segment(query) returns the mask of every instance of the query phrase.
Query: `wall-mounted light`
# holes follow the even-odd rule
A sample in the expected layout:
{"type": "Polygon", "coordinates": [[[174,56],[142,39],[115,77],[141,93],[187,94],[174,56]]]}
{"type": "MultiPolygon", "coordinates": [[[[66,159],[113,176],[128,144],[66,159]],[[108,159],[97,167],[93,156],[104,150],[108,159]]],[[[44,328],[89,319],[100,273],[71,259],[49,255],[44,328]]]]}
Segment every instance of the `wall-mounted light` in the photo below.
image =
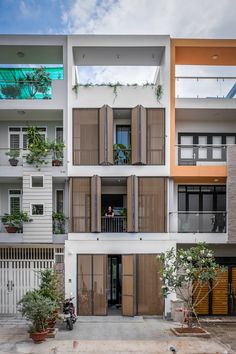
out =
{"type": "Polygon", "coordinates": [[[214,181],[215,182],[219,182],[219,179],[215,178],[214,181]]]}
{"type": "Polygon", "coordinates": [[[84,53],[82,56],[83,60],[84,59],[86,55],[84,53]]]}
{"type": "Polygon", "coordinates": [[[117,53],[116,58],[119,59],[120,57],[119,53],[118,55],[117,53]]]}
{"type": "Polygon", "coordinates": [[[212,57],[213,60],[217,60],[219,58],[218,54],[214,54],[212,57]]]}
{"type": "Polygon", "coordinates": [[[19,51],[15,54],[20,58],[23,58],[25,55],[25,53],[21,51],[19,51]]]}

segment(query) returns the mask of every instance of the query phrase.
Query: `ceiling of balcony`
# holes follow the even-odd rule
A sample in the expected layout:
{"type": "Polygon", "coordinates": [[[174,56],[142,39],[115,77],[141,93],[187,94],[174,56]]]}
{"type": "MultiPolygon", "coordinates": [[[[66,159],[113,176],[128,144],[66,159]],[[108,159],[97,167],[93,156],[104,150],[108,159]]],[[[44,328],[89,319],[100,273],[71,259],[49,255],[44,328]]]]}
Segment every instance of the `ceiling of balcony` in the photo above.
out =
{"type": "Polygon", "coordinates": [[[8,109],[10,110],[0,110],[0,121],[58,121],[63,120],[63,111],[61,110],[12,110],[8,109]]]}
{"type": "Polygon", "coordinates": [[[158,47],[73,47],[74,61],[75,65],[80,66],[96,65],[97,66],[101,65],[118,66],[122,65],[133,66],[157,66],[161,65],[162,58],[165,48],[162,46],[158,47]]]}
{"type": "Polygon", "coordinates": [[[63,50],[62,46],[56,46],[50,45],[46,46],[18,45],[0,45],[0,64],[63,64],[63,50]]]}

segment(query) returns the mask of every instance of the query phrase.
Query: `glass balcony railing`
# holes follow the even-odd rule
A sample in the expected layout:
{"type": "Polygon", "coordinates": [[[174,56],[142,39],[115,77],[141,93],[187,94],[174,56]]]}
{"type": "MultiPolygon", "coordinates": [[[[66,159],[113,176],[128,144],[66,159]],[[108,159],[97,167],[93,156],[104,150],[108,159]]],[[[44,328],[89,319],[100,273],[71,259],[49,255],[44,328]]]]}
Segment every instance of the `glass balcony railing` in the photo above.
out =
{"type": "Polygon", "coordinates": [[[179,166],[188,165],[192,166],[207,165],[225,165],[227,161],[227,145],[176,145],[177,160],[179,166]]]}
{"type": "Polygon", "coordinates": [[[120,233],[127,232],[127,217],[119,216],[109,217],[103,216],[101,221],[101,232],[108,233],[120,233]]]}
{"type": "MultiPolygon", "coordinates": [[[[28,150],[18,149],[12,149],[0,148],[0,166],[12,166],[13,168],[19,166],[28,166],[30,165],[27,161],[28,150]]],[[[63,166],[64,161],[63,156],[64,154],[60,155],[59,157],[55,155],[56,154],[50,152],[45,156],[39,159],[44,162],[41,164],[44,166],[51,166],[56,167],[63,166]]]]}
{"type": "Polygon", "coordinates": [[[236,77],[192,77],[194,76],[188,77],[180,76],[176,78],[176,98],[225,98],[229,99],[236,98],[236,77]]]}
{"type": "Polygon", "coordinates": [[[227,213],[222,211],[200,212],[187,212],[182,211],[178,212],[170,212],[170,232],[185,233],[225,233],[227,226],[227,213]]]}

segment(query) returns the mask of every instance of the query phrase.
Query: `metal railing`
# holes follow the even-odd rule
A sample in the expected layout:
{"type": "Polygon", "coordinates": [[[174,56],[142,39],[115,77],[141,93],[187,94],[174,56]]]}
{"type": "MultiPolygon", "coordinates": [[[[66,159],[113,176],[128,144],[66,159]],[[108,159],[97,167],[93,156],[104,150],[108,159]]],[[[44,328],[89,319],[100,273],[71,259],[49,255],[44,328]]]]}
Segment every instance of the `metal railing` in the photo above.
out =
{"type": "Polygon", "coordinates": [[[14,81],[0,80],[0,99],[52,99],[52,87],[50,83],[43,87],[40,87],[40,83],[38,82],[31,81],[27,82],[14,81]]]}
{"type": "Polygon", "coordinates": [[[181,211],[177,212],[170,212],[170,232],[187,233],[225,233],[227,228],[227,212],[219,211],[207,211],[203,212],[185,211],[181,211]]]}
{"type": "Polygon", "coordinates": [[[176,85],[176,98],[228,98],[228,99],[232,98],[236,98],[236,77],[216,77],[206,76],[202,77],[190,76],[177,76],[175,81],[176,85]]]}
{"type": "Polygon", "coordinates": [[[114,165],[130,165],[131,163],[132,155],[131,157],[132,150],[130,149],[114,148],[113,151],[114,165]]]}
{"type": "Polygon", "coordinates": [[[69,222],[68,224],[68,220],[67,218],[64,220],[53,220],[53,234],[67,234],[69,231],[69,226],[68,228],[69,222]]]}
{"type": "Polygon", "coordinates": [[[116,216],[112,217],[106,216],[102,216],[101,223],[101,232],[107,233],[111,232],[112,233],[120,233],[127,232],[127,217],[121,216],[116,216]]]}
{"type": "Polygon", "coordinates": [[[197,165],[221,165],[227,163],[227,145],[176,145],[178,160],[178,165],[188,165],[192,166],[197,165]]]}
{"type": "MultiPolygon", "coordinates": [[[[27,155],[29,154],[29,150],[20,149],[0,148],[0,166],[10,166],[14,167],[19,166],[29,166],[29,164],[27,161],[27,155]]],[[[63,165],[63,154],[59,157],[55,154],[51,152],[50,152],[42,159],[45,161],[44,166],[48,166],[58,167],[63,165]]]]}
{"type": "Polygon", "coordinates": [[[76,165],[98,165],[98,149],[85,149],[87,150],[81,149],[74,149],[73,152],[73,164],[76,165]]]}

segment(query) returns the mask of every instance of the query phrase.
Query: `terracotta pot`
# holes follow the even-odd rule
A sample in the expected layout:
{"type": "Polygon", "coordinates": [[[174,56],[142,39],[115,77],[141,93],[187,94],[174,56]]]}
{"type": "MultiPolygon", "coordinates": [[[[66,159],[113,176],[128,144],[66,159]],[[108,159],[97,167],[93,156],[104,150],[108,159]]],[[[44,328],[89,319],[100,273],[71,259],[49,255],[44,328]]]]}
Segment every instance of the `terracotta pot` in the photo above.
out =
{"type": "Polygon", "coordinates": [[[13,226],[5,226],[6,231],[9,233],[16,233],[17,232],[17,228],[13,226]]]}
{"type": "Polygon", "coordinates": [[[41,343],[46,340],[48,332],[49,331],[45,331],[43,332],[38,332],[30,333],[30,339],[31,337],[33,341],[38,344],[41,343]]]}
{"type": "Polygon", "coordinates": [[[56,322],[55,318],[54,318],[47,320],[47,324],[49,329],[51,329],[55,327],[56,322]]]}
{"type": "Polygon", "coordinates": [[[62,165],[62,162],[59,160],[52,160],[52,166],[54,166],[58,167],[62,165]]]}

